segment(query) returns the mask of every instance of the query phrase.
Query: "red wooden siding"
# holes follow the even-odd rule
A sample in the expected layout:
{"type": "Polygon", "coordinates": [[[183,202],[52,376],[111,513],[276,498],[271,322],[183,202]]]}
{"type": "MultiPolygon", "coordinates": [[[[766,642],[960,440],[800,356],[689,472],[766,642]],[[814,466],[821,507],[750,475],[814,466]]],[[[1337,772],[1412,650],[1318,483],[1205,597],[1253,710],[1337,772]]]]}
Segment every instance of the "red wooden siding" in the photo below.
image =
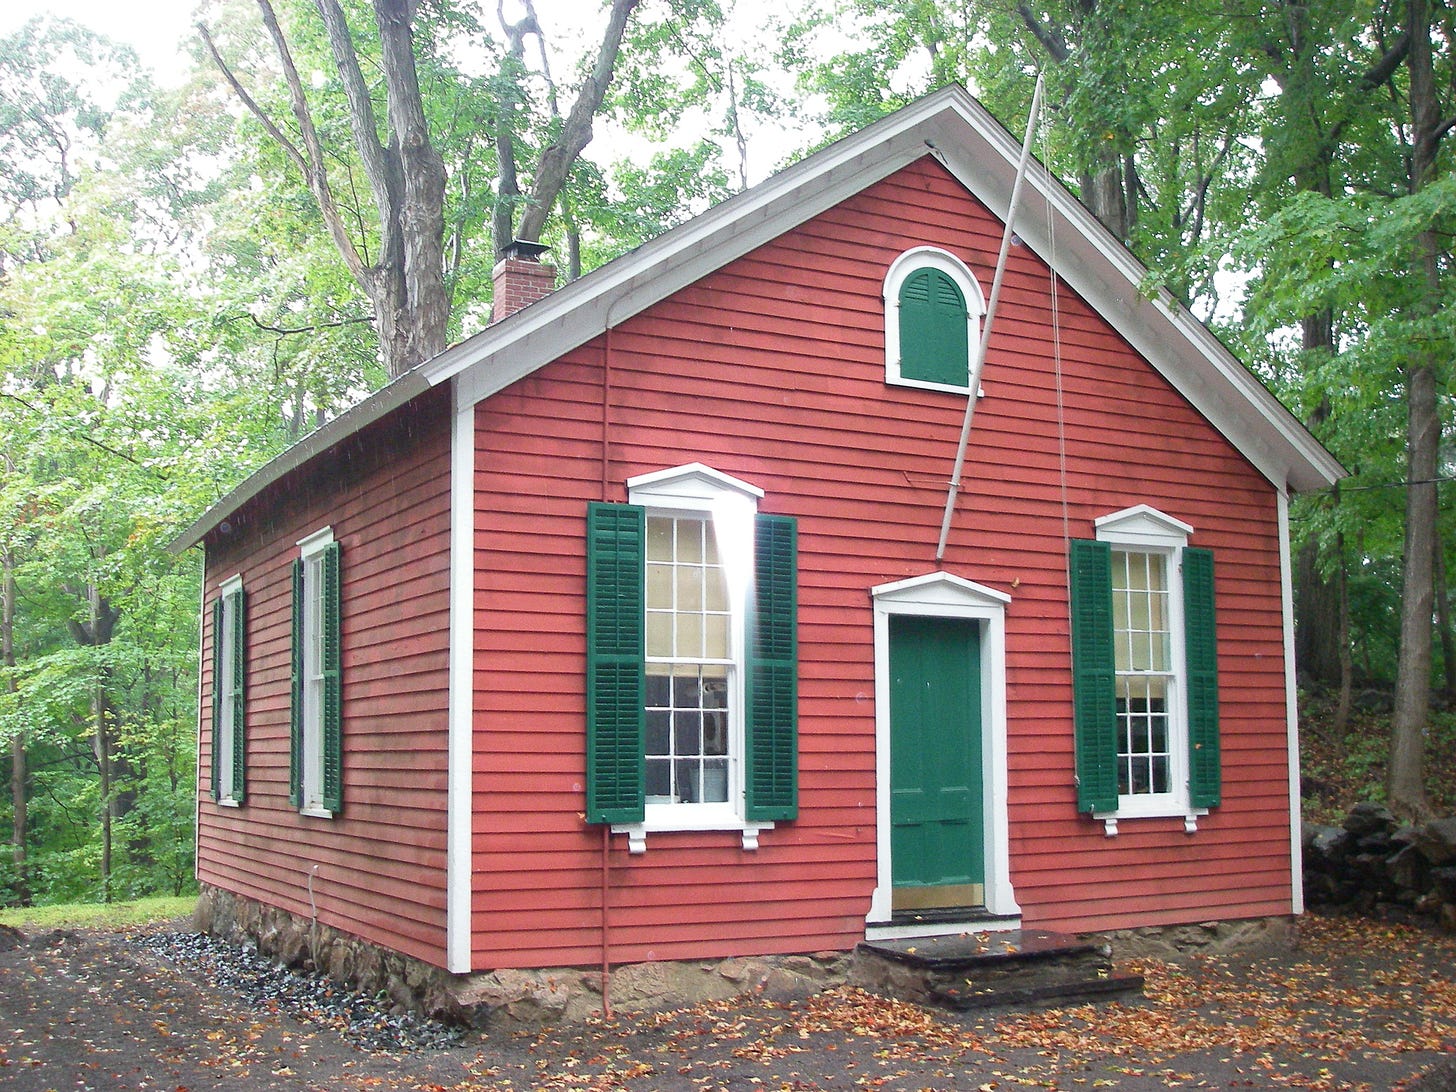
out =
{"type": "MultiPolygon", "coordinates": [[[[988,288],[1001,225],[928,157],[663,302],[483,403],[477,410],[474,966],[588,965],[600,958],[600,829],[584,824],[584,516],[589,499],[624,500],[627,477],[699,460],[765,489],[761,510],[800,520],[801,817],[764,834],[757,852],[743,852],[736,833],[653,833],[645,855],[629,858],[621,835],[610,842],[612,958],[622,961],[846,948],[861,938],[876,876],[874,673],[871,586],[930,572],[964,399],[884,384],[883,276],[896,255],[916,245],[938,245],[961,257],[988,288]]],[[[1276,504],[1273,488],[1080,298],[1059,285],[1060,326],[1053,330],[1048,268],[1024,247],[1013,252],[944,569],[1007,593],[1011,877],[1027,925],[1078,930],[1287,913],[1291,908],[1288,783],[1276,504]],[[1117,839],[1075,811],[1065,537],[1093,537],[1093,518],[1144,502],[1194,526],[1193,544],[1216,552],[1225,799],[1189,836],[1178,819],[1126,820],[1117,839]],[[1066,441],[1066,479],[1059,477],[1059,430],[1066,441]]]]}
{"type": "MultiPolygon", "coordinates": [[[[240,572],[247,596],[247,797],[239,809],[214,805],[204,774],[199,821],[198,874],[202,881],[308,917],[316,906],[319,921],[443,966],[445,939],[450,439],[449,398],[444,392],[418,400],[402,412],[352,438],[320,478],[289,481],[247,507],[227,534],[214,534],[207,542],[207,597],[210,604],[220,581],[240,572]],[[288,804],[291,568],[300,538],[329,525],[342,548],[343,752],[343,812],[332,819],[305,817],[288,804]]],[[[203,657],[201,770],[210,766],[211,620],[208,611],[203,657]]]]}

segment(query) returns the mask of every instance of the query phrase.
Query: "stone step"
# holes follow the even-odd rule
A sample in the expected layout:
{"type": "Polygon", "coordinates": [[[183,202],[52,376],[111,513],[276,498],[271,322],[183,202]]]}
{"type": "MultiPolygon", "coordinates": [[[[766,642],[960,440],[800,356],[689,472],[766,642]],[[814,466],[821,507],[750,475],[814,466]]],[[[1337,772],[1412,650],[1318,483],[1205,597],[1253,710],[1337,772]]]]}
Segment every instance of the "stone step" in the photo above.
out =
{"type": "Polygon", "coordinates": [[[1142,994],[1142,977],[1115,974],[1108,947],[1063,934],[1037,930],[1010,930],[863,942],[855,949],[849,979],[858,986],[903,1000],[957,1010],[988,1007],[1033,1007],[1142,994]]]}

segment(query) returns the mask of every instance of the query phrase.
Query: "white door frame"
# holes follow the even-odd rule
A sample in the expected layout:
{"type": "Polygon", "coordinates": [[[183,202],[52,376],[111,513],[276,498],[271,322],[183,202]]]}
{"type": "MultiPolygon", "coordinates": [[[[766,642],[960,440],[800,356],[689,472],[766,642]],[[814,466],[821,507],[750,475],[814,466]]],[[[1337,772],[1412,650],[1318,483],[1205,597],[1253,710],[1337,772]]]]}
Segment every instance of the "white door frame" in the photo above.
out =
{"type": "Polygon", "coordinates": [[[981,639],[981,704],[983,779],[983,829],[985,833],[985,902],[987,914],[998,919],[995,927],[1018,928],[1020,911],[1010,882],[1008,809],[1005,608],[1012,601],[1009,595],[939,571],[872,588],[875,652],[877,881],[866,923],[873,938],[963,931],[963,925],[917,925],[900,929],[889,926],[892,917],[889,653],[891,615],[910,615],[977,621],[981,639]]]}

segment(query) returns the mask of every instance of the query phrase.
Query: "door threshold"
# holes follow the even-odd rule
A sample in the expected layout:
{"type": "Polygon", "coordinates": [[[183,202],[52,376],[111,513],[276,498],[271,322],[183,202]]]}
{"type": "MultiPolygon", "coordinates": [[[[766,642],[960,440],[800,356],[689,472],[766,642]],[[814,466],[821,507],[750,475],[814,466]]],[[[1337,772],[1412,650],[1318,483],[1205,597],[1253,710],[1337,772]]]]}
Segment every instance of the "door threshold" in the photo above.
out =
{"type": "Polygon", "coordinates": [[[1020,915],[993,915],[982,908],[949,908],[931,911],[903,911],[895,913],[888,921],[866,922],[866,940],[874,941],[957,935],[982,932],[998,932],[1022,928],[1020,915]]]}

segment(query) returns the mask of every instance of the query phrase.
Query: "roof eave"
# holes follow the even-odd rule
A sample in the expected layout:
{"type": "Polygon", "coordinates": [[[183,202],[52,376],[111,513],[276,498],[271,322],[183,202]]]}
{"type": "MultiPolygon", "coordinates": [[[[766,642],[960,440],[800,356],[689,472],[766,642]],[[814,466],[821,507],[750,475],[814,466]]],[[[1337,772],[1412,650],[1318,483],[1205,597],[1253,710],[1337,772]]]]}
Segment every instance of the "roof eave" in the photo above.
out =
{"type": "Polygon", "coordinates": [[[171,553],[178,554],[199,543],[242,505],[285,476],[333,447],[356,432],[375,422],[430,388],[422,372],[418,368],[406,373],[301,439],[258,469],[216,502],[197,520],[167,546],[171,553]]]}

